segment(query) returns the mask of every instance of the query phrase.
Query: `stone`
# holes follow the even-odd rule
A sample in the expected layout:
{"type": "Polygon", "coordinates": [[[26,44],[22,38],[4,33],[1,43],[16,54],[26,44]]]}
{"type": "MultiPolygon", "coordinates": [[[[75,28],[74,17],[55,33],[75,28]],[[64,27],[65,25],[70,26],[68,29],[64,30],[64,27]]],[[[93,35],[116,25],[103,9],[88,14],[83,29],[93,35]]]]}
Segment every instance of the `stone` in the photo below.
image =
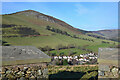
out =
{"type": "Polygon", "coordinates": [[[37,76],[37,80],[41,80],[43,77],[44,76],[37,76]]]}
{"type": "Polygon", "coordinates": [[[48,69],[45,69],[41,72],[43,72],[43,75],[47,75],[48,73],[48,69]]]}
{"type": "Polygon", "coordinates": [[[27,71],[27,74],[30,74],[31,72],[32,71],[27,71]]]}
{"type": "Polygon", "coordinates": [[[17,73],[19,76],[23,76],[24,74],[25,73],[20,71],[17,73]]]}
{"type": "Polygon", "coordinates": [[[98,71],[99,75],[98,73],[99,76],[104,76],[105,75],[104,71],[98,71]]]}
{"type": "Polygon", "coordinates": [[[109,76],[109,72],[105,72],[105,75],[106,77],[109,76]]]}
{"type": "Polygon", "coordinates": [[[12,71],[8,70],[7,69],[6,74],[10,74],[11,72],[12,71]]]}
{"type": "Polygon", "coordinates": [[[9,73],[6,77],[10,79],[10,80],[15,78],[14,77],[14,76],[10,74],[9,73]]]}
{"type": "Polygon", "coordinates": [[[32,76],[28,79],[31,80],[36,80],[34,76],[32,76]]]}
{"type": "Polygon", "coordinates": [[[112,71],[113,75],[116,76],[118,75],[118,68],[113,68],[112,71]]]}
{"type": "Polygon", "coordinates": [[[6,77],[2,77],[2,80],[8,80],[8,78],[6,77]]]}
{"type": "Polygon", "coordinates": [[[29,78],[30,75],[28,74],[27,73],[25,77],[28,78],[29,78]]]}
{"type": "Polygon", "coordinates": [[[28,68],[29,67],[24,67],[23,70],[27,70],[28,68]]]}
{"type": "Polygon", "coordinates": [[[41,70],[38,70],[38,75],[41,75],[42,74],[41,70]]]}
{"type": "Polygon", "coordinates": [[[18,80],[26,80],[26,78],[24,77],[22,77],[18,80]]]}

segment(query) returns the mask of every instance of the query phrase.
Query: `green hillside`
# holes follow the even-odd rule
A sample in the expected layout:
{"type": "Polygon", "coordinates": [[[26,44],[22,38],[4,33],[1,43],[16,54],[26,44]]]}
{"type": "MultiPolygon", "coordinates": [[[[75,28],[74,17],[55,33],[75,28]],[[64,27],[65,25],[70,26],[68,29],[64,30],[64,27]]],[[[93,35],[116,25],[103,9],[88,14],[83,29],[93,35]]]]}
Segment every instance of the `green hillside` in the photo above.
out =
{"type": "MultiPolygon", "coordinates": [[[[102,39],[95,38],[87,35],[88,34],[83,34],[84,31],[81,32],[77,29],[72,27],[66,23],[53,17],[42,14],[35,11],[27,10],[29,11],[24,11],[12,14],[6,15],[2,15],[2,22],[3,26],[2,28],[3,36],[2,41],[6,42],[6,44],[15,45],[26,45],[35,46],[39,48],[40,47],[42,48],[48,46],[53,49],[56,49],[50,52],[58,54],[60,53],[57,53],[56,48],[57,47],[60,45],[64,46],[68,46],[71,44],[75,45],[75,47],[81,47],[74,50],[78,53],[76,54],[80,54],[88,52],[88,51],[81,49],[88,49],[92,51],[97,53],[99,47],[113,47],[117,45],[118,43],[113,41],[102,39]],[[47,28],[49,25],[50,29],[47,28]],[[79,50],[76,50],[77,49],[79,50]]],[[[62,49],[65,54],[68,54],[68,51],[63,49],[62,49]]],[[[75,49],[70,49],[73,50],[75,49]]]]}

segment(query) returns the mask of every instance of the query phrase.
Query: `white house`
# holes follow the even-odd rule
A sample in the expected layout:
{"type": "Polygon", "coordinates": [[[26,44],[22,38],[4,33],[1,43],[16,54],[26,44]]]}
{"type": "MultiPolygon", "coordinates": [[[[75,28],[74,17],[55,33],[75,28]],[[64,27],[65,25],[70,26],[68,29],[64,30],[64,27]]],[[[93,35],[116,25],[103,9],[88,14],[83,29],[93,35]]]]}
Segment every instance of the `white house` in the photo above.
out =
{"type": "Polygon", "coordinates": [[[71,59],[67,59],[68,62],[73,61],[71,59]]]}
{"type": "Polygon", "coordinates": [[[68,59],[73,59],[72,56],[68,56],[68,59]]]}
{"type": "Polygon", "coordinates": [[[89,57],[89,59],[95,59],[95,57],[89,57]]]}
{"type": "Polygon", "coordinates": [[[75,59],[76,59],[79,57],[77,56],[72,57],[75,59]]]}
{"type": "Polygon", "coordinates": [[[54,56],[54,59],[58,59],[58,57],[56,56],[54,56]]]}
{"type": "Polygon", "coordinates": [[[63,56],[63,59],[67,59],[67,56],[63,56]]]}
{"type": "Polygon", "coordinates": [[[62,59],[62,57],[60,56],[57,58],[62,59]]]}
{"type": "Polygon", "coordinates": [[[89,53],[89,56],[94,56],[94,53],[89,53]]]}
{"type": "Polygon", "coordinates": [[[79,61],[83,61],[83,58],[80,58],[79,61]]]}
{"type": "Polygon", "coordinates": [[[80,53],[80,57],[83,57],[82,53],[81,55],[80,53]]]}

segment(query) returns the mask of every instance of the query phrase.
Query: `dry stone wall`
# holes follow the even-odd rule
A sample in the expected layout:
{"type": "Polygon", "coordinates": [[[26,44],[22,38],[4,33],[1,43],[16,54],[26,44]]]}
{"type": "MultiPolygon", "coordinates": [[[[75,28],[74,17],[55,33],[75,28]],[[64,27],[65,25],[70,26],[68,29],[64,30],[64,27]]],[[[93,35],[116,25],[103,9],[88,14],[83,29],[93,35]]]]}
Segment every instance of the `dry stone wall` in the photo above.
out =
{"type": "Polygon", "coordinates": [[[36,64],[22,65],[7,66],[3,66],[2,68],[1,75],[2,80],[42,80],[40,79],[44,80],[43,79],[47,80],[48,78],[48,71],[47,67],[45,63],[39,63],[41,64],[36,64]]]}

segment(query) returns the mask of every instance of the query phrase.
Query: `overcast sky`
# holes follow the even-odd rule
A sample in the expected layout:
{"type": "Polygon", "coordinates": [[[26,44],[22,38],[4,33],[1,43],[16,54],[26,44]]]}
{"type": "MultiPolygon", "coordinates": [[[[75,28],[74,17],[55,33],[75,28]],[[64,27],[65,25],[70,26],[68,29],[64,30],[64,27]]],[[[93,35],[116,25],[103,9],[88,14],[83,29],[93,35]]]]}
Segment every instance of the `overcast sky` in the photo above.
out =
{"type": "Polygon", "coordinates": [[[73,26],[74,27],[85,30],[91,31],[107,29],[117,29],[118,27],[118,3],[116,2],[3,2],[2,5],[2,14],[7,14],[30,9],[31,10],[39,11],[40,12],[54,17],[64,21],[69,24],[73,26]]]}

